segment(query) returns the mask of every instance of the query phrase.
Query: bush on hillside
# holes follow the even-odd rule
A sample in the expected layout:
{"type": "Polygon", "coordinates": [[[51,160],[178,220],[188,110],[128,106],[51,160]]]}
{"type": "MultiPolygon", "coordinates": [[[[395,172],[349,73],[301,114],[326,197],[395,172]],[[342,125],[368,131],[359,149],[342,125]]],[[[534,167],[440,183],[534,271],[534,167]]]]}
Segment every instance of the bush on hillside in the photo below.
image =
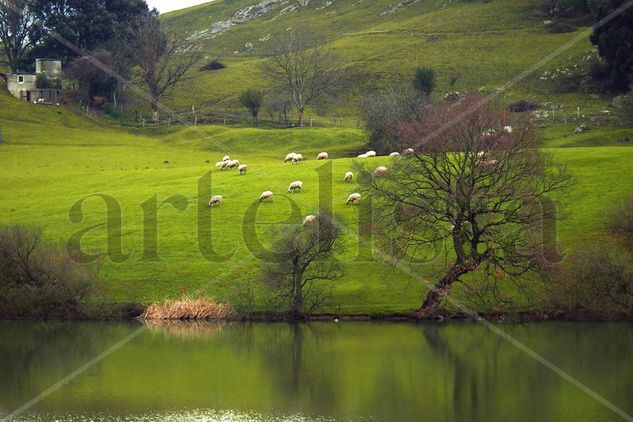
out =
{"type": "Polygon", "coordinates": [[[206,64],[200,69],[203,71],[213,71],[220,70],[226,68],[226,65],[219,61],[218,59],[214,59],[206,64]]]}
{"type": "Polygon", "coordinates": [[[76,318],[82,315],[82,306],[95,290],[97,277],[93,267],[80,265],[71,260],[62,247],[43,243],[41,232],[20,226],[6,226],[0,228],[0,316],[7,318],[31,317],[38,318],[76,318]]]}
{"type": "Polygon", "coordinates": [[[605,315],[622,314],[633,315],[633,269],[630,263],[632,258],[628,253],[621,251],[615,251],[612,246],[595,245],[581,248],[569,257],[567,268],[559,272],[554,278],[553,288],[550,293],[555,306],[573,312],[588,312],[594,315],[605,315]]]}
{"type": "Polygon", "coordinates": [[[514,113],[520,113],[532,111],[540,107],[540,105],[534,102],[527,100],[522,100],[509,104],[506,108],[507,111],[514,113]]]}
{"type": "Polygon", "coordinates": [[[426,68],[418,68],[415,73],[413,84],[414,87],[420,94],[428,96],[432,93],[436,86],[436,73],[434,69],[425,67],[426,68]]]}
{"type": "Polygon", "coordinates": [[[629,246],[633,246],[633,194],[619,207],[613,212],[610,226],[613,232],[624,236],[629,243],[629,246]]]}

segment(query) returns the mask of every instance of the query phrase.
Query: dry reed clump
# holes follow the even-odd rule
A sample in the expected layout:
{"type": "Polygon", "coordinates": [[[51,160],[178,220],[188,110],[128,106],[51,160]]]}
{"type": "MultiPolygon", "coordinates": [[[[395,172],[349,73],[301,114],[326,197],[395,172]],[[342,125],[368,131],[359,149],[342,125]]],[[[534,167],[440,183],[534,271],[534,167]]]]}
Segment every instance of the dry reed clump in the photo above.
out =
{"type": "Polygon", "coordinates": [[[235,313],[231,305],[218,303],[210,298],[192,298],[186,297],[181,299],[171,300],[166,300],[161,304],[154,304],[150,305],[140,318],[147,320],[227,320],[235,317],[235,313]]]}

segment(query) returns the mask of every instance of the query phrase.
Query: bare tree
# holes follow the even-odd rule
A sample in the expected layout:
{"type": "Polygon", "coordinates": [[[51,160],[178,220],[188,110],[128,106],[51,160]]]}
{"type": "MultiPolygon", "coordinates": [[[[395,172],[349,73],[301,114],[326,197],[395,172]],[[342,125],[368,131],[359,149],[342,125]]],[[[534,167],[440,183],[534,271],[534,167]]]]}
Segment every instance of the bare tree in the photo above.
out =
{"type": "Polygon", "coordinates": [[[168,95],[177,86],[200,59],[199,49],[187,44],[185,39],[173,33],[167,33],[154,15],[150,13],[140,17],[128,28],[129,34],[119,34],[118,38],[122,46],[142,71],[142,75],[151,97],[151,106],[154,120],[159,121],[159,114],[160,102],[164,95],[168,95]]]}
{"type": "Polygon", "coordinates": [[[402,249],[411,257],[419,250],[445,245],[451,263],[444,274],[426,296],[418,313],[420,317],[429,317],[435,314],[455,283],[462,282],[465,275],[485,269],[512,277],[519,277],[538,268],[541,262],[542,240],[533,236],[548,218],[552,218],[542,205],[546,195],[569,185],[571,180],[564,167],[557,165],[538,148],[527,121],[510,122],[507,114],[489,103],[483,104],[477,96],[466,94],[453,101],[427,107],[423,120],[403,123],[401,129],[403,139],[417,148],[416,155],[395,162],[387,177],[376,178],[368,171],[362,171],[361,183],[376,205],[379,212],[390,225],[388,232],[401,242],[402,249]]]}
{"type": "Polygon", "coordinates": [[[341,229],[339,224],[330,213],[325,211],[319,213],[315,221],[287,228],[277,234],[273,242],[274,258],[263,263],[264,280],[277,292],[277,298],[283,306],[288,306],[292,319],[300,319],[310,314],[319,306],[323,305],[324,291],[317,282],[327,280],[335,280],[343,276],[341,266],[333,256],[341,248],[337,242],[341,229]]]}
{"type": "Polygon", "coordinates": [[[289,96],[284,94],[281,90],[272,89],[264,96],[264,107],[273,121],[277,121],[281,126],[289,126],[289,116],[292,106],[289,96]]]}
{"type": "Polygon", "coordinates": [[[335,54],[324,50],[321,38],[309,31],[289,31],[277,39],[271,50],[271,62],[265,65],[265,69],[275,83],[281,86],[290,93],[294,104],[298,112],[298,125],[303,127],[305,111],[309,105],[322,98],[336,94],[336,88],[340,80],[340,70],[339,65],[340,61],[335,54]]]}
{"type": "Polygon", "coordinates": [[[12,72],[17,72],[23,59],[31,46],[33,38],[33,34],[37,24],[35,20],[31,1],[27,0],[0,0],[0,43],[2,44],[7,64],[10,68],[12,72]]]}

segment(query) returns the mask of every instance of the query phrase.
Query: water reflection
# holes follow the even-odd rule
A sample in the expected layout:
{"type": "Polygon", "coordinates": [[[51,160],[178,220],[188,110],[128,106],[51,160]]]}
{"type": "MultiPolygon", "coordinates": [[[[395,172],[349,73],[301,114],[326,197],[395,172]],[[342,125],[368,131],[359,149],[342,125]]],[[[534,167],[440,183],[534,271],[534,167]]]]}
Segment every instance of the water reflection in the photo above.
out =
{"type": "MultiPolygon", "coordinates": [[[[339,324],[322,322],[306,324],[262,323],[226,324],[150,323],[145,332],[39,404],[24,420],[46,420],[53,417],[82,420],[138,419],[145,420],[350,420],[618,420],[615,414],[481,325],[473,323],[421,324],[347,322],[339,324]]],[[[0,408],[6,412],[15,409],[138,328],[137,323],[6,323],[0,323],[0,408]]],[[[633,324],[591,324],[549,323],[545,324],[503,325],[503,329],[627,412],[633,412],[633,358],[633,324]]]]}

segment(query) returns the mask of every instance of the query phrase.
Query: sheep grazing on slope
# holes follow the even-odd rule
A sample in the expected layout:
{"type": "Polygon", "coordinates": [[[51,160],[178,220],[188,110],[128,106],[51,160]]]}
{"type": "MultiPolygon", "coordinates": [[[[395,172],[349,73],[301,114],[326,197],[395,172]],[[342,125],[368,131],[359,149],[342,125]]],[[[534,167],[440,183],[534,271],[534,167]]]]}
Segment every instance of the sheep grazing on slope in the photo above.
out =
{"type": "Polygon", "coordinates": [[[317,217],[313,215],[309,215],[305,217],[303,224],[305,225],[309,224],[313,224],[317,222],[317,217]]]}
{"type": "Polygon", "coordinates": [[[295,154],[295,155],[292,159],[292,164],[298,164],[303,162],[303,158],[302,154],[295,154]]]}
{"type": "Polygon", "coordinates": [[[327,160],[329,158],[329,154],[326,152],[322,152],[318,154],[317,159],[318,160],[327,160]]]}
{"type": "Polygon", "coordinates": [[[400,157],[401,154],[397,152],[392,152],[390,155],[390,157],[400,157]]]}
{"type": "Polygon", "coordinates": [[[293,161],[298,154],[297,154],[293,152],[288,154],[287,155],[284,160],[284,163],[287,163],[293,161]]]}
{"type": "Polygon", "coordinates": [[[353,172],[347,172],[345,175],[344,181],[348,183],[352,183],[354,177],[353,172]]]}
{"type": "Polygon", "coordinates": [[[221,169],[226,165],[226,162],[224,161],[220,161],[215,164],[215,166],[221,169]]]}
{"type": "Polygon", "coordinates": [[[260,197],[260,202],[268,201],[272,201],[273,197],[273,192],[271,191],[266,191],[262,193],[260,197]]]}
{"type": "Polygon", "coordinates": [[[238,168],[240,164],[239,160],[231,160],[233,161],[229,161],[226,167],[226,168],[231,169],[238,168]]]}
{"type": "Polygon", "coordinates": [[[505,126],[503,130],[505,131],[503,132],[509,133],[513,133],[513,127],[511,126],[505,126]]]}
{"type": "Polygon", "coordinates": [[[230,157],[227,155],[223,157],[222,161],[226,162],[231,161],[230,157]]]}
{"type": "Polygon", "coordinates": [[[404,150],[403,153],[404,156],[411,156],[415,154],[415,150],[412,148],[408,148],[404,150]]]}
{"type": "Polygon", "coordinates": [[[377,168],[376,168],[373,174],[375,178],[376,177],[383,177],[387,176],[388,172],[388,171],[387,167],[382,166],[377,168]]]}
{"type": "Polygon", "coordinates": [[[359,202],[362,198],[361,194],[359,193],[354,193],[348,196],[347,205],[353,204],[359,202]]]}
{"type": "Polygon", "coordinates": [[[368,158],[372,158],[377,156],[377,155],[376,151],[372,151],[374,150],[370,151],[369,151],[366,153],[365,154],[368,158]]]}
{"type": "Polygon", "coordinates": [[[303,187],[303,182],[301,181],[294,181],[296,182],[292,182],[289,187],[288,190],[289,193],[294,193],[298,191],[301,191],[303,187]]]}
{"type": "Polygon", "coordinates": [[[220,205],[223,201],[223,197],[218,195],[219,196],[213,196],[210,201],[209,204],[210,207],[214,207],[216,205],[220,205]]]}
{"type": "Polygon", "coordinates": [[[239,165],[238,170],[240,174],[241,175],[245,175],[248,169],[248,166],[245,164],[241,164],[243,165],[239,165]]]}

